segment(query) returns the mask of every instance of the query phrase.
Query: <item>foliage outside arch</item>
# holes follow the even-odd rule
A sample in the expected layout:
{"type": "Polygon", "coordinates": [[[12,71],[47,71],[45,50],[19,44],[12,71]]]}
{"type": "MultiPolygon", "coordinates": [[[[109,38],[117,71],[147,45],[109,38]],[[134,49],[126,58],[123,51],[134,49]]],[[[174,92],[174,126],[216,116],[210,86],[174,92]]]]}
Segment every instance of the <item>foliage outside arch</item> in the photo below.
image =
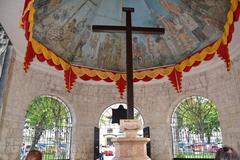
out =
{"type": "Polygon", "coordinates": [[[200,96],[192,96],[183,100],[179,103],[172,116],[172,121],[173,143],[174,157],[194,158],[209,158],[214,157],[214,154],[218,147],[220,147],[222,143],[222,140],[220,126],[217,109],[214,103],[210,100],[204,97],[200,96]],[[186,156],[186,152],[191,155],[191,154],[194,156],[186,156]],[[198,156],[196,157],[195,155],[197,150],[198,156]],[[198,154],[201,152],[203,154],[198,154]]]}
{"type": "Polygon", "coordinates": [[[24,143],[31,149],[36,148],[42,151],[45,155],[44,159],[57,159],[71,156],[70,155],[70,150],[71,128],[71,115],[66,105],[59,99],[55,97],[51,96],[39,96],[34,99],[28,106],[27,112],[25,118],[26,118],[24,127],[24,131],[23,135],[24,143]]]}

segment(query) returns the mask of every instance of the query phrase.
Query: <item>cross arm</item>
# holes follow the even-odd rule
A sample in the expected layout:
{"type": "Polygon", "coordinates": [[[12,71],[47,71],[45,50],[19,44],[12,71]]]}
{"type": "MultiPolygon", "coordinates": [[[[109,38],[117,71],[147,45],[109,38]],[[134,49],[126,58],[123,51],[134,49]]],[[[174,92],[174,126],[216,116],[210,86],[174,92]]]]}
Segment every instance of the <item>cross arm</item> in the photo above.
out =
{"type": "MultiPolygon", "coordinates": [[[[126,26],[119,26],[103,25],[92,25],[92,30],[95,32],[115,32],[113,33],[120,32],[125,32],[127,28],[126,26]]],[[[143,27],[138,27],[132,26],[134,27],[131,27],[132,32],[136,33],[149,34],[157,34],[155,33],[163,34],[165,33],[165,29],[163,28],[159,28],[143,27]]]]}
{"type": "Polygon", "coordinates": [[[132,29],[133,32],[135,33],[150,34],[157,34],[155,33],[164,34],[165,33],[165,29],[163,28],[158,28],[144,27],[137,27],[133,26],[132,29]]]}
{"type": "Polygon", "coordinates": [[[115,32],[113,33],[120,32],[124,32],[126,31],[126,27],[124,26],[118,26],[104,25],[92,25],[92,31],[97,32],[115,32]]]}

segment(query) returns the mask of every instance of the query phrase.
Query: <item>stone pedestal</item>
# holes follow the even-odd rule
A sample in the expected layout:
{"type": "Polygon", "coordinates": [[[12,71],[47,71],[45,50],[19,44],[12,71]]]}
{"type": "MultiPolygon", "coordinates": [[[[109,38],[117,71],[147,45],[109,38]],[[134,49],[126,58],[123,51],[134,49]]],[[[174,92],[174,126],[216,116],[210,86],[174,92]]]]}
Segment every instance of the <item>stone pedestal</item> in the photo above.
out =
{"type": "Polygon", "coordinates": [[[137,137],[137,132],[141,127],[141,121],[137,120],[120,120],[120,126],[121,130],[125,131],[126,136],[125,137],[113,138],[112,141],[115,146],[115,158],[114,156],[113,160],[150,160],[146,153],[146,145],[150,140],[149,138],[145,138],[137,137]]]}

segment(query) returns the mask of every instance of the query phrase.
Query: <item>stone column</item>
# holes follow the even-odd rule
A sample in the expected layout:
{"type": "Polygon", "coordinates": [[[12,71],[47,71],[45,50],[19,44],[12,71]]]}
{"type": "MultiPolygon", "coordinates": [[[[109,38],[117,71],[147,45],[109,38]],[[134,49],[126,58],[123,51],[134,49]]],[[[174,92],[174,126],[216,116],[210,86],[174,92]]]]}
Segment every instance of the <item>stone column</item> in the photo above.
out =
{"type": "Polygon", "coordinates": [[[146,153],[146,144],[151,140],[148,138],[137,137],[137,132],[141,127],[141,121],[139,120],[120,120],[120,129],[124,131],[125,131],[126,136],[124,137],[113,138],[112,141],[115,146],[115,158],[114,156],[113,160],[150,160],[146,153]]]}

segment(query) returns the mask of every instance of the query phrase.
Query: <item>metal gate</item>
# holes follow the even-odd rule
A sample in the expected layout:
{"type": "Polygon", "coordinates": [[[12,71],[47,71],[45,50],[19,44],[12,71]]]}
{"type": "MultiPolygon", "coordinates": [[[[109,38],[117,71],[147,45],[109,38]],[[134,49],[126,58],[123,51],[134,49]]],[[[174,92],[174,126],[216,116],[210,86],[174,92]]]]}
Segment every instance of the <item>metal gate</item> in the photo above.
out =
{"type": "Polygon", "coordinates": [[[23,142],[22,146],[20,150],[20,156],[21,160],[25,159],[28,152],[32,149],[36,149],[42,152],[44,160],[70,160],[71,144],[72,124],[71,115],[68,109],[59,99],[48,96],[44,96],[40,97],[36,97],[40,100],[33,105],[38,107],[32,108],[31,104],[27,111],[26,119],[23,131],[23,142]],[[45,101],[49,102],[45,104],[50,104],[50,107],[45,107],[41,104],[41,97],[45,101]],[[38,118],[40,115],[40,121],[38,118]]]}
{"type": "MultiPolygon", "coordinates": [[[[66,160],[70,159],[70,155],[71,145],[70,140],[72,128],[71,126],[60,126],[51,130],[47,130],[43,132],[39,142],[35,145],[34,149],[35,148],[43,153],[43,159],[46,160],[66,160]],[[59,136],[58,137],[58,138],[55,137],[59,136]]],[[[35,135],[35,128],[30,128],[26,127],[25,129],[24,127],[24,132],[23,141],[25,149],[25,156],[32,146],[31,145],[34,139],[35,135]]]]}
{"type": "Polygon", "coordinates": [[[218,149],[222,147],[222,139],[220,126],[218,118],[218,113],[215,105],[208,99],[204,97],[198,96],[193,96],[183,100],[178,106],[174,112],[172,116],[172,121],[171,125],[172,131],[172,141],[173,147],[172,149],[174,160],[182,160],[186,159],[203,160],[201,159],[209,160],[214,159],[216,153],[218,149]]]}
{"type": "MultiPolygon", "coordinates": [[[[150,127],[145,127],[143,130],[143,136],[146,138],[150,138],[150,127]]],[[[151,142],[148,142],[146,146],[147,152],[148,157],[151,158],[151,142]]]]}
{"type": "Polygon", "coordinates": [[[95,127],[94,128],[94,160],[96,160],[99,156],[99,136],[100,132],[99,134],[99,128],[95,127]]]}

